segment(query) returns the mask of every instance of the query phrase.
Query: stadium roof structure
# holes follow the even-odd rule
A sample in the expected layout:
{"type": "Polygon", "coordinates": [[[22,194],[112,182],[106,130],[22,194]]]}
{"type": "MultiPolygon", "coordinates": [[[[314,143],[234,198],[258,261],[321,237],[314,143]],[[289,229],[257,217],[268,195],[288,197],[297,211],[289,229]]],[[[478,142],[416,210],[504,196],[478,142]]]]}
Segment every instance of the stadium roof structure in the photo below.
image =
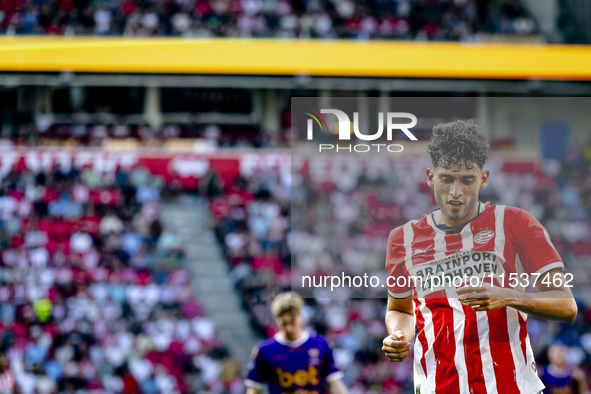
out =
{"type": "Polygon", "coordinates": [[[0,38],[0,72],[48,72],[158,74],[247,75],[291,76],[298,75],[334,77],[481,79],[494,80],[530,80],[591,81],[591,46],[544,45],[538,44],[497,44],[384,41],[243,39],[129,38],[95,37],[32,37],[14,36],[0,38]]]}

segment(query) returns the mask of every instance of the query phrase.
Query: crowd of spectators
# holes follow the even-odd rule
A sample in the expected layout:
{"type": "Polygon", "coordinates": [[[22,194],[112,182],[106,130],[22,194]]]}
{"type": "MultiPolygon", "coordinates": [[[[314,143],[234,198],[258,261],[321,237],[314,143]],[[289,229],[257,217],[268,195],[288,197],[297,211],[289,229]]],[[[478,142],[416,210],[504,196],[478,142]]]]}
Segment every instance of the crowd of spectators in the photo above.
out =
{"type": "Polygon", "coordinates": [[[536,32],[535,24],[518,0],[395,0],[385,1],[337,0],[110,0],[99,1],[79,0],[8,0],[0,3],[0,32],[16,34],[159,36],[210,37],[243,37],[388,39],[477,40],[480,33],[528,36],[536,32]]]}
{"type": "Polygon", "coordinates": [[[159,147],[171,140],[184,139],[198,140],[213,147],[241,147],[256,148],[268,145],[269,141],[268,137],[258,126],[252,125],[185,124],[173,123],[166,123],[156,128],[145,123],[137,124],[129,124],[122,122],[106,122],[97,124],[87,123],[72,124],[68,123],[48,123],[46,128],[40,128],[31,122],[19,127],[13,139],[4,141],[10,145],[23,147],[38,146],[44,147],[51,146],[67,146],[71,147],[82,146],[100,147],[106,143],[119,141],[132,142],[138,146],[153,147],[159,147]]]}
{"type": "MultiPolygon", "coordinates": [[[[212,321],[203,315],[200,304],[193,298],[179,238],[160,221],[160,195],[168,190],[159,177],[152,176],[142,167],[101,174],[90,168],[77,169],[57,166],[51,173],[5,173],[0,184],[0,392],[9,392],[13,383],[23,394],[66,392],[85,390],[108,393],[213,392],[237,393],[243,390],[238,366],[216,335],[212,321]]],[[[293,278],[317,274],[384,275],[384,247],[390,229],[430,211],[435,205],[431,190],[424,184],[422,169],[429,164],[427,156],[407,156],[403,159],[371,166],[370,162],[331,160],[331,170],[303,172],[292,176],[289,168],[278,166],[246,172],[229,185],[211,170],[199,181],[198,192],[207,197],[215,231],[231,267],[230,276],[250,312],[254,327],[262,337],[271,337],[277,330],[268,306],[274,295],[291,287],[293,278]]],[[[489,187],[481,192],[481,201],[518,206],[528,210],[544,224],[573,277],[573,292],[578,299],[579,313],[574,325],[529,318],[529,333],[539,365],[547,365],[546,348],[554,343],[564,344],[566,362],[589,375],[591,362],[591,307],[588,303],[591,275],[588,268],[591,258],[591,150],[570,150],[563,162],[545,161],[538,166],[523,161],[515,162],[493,156],[487,165],[492,172],[489,187]]],[[[383,321],[387,296],[379,289],[373,294],[340,294],[338,299],[326,298],[326,293],[314,292],[302,312],[309,330],[328,337],[335,346],[335,362],[345,373],[345,382],[353,393],[411,393],[412,356],[402,364],[390,364],[380,351],[386,333],[383,321]]]]}
{"type": "MultiPolygon", "coordinates": [[[[384,277],[385,246],[391,229],[432,210],[436,206],[433,194],[424,181],[424,168],[431,163],[426,155],[367,166],[359,161],[331,159],[331,170],[293,176],[290,184],[284,180],[290,175],[273,169],[242,178],[230,187],[210,189],[210,210],[214,218],[216,232],[232,267],[232,277],[251,314],[254,326],[262,337],[270,337],[277,331],[268,305],[275,294],[298,283],[302,275],[363,275],[384,277]]],[[[554,244],[566,263],[567,271],[574,275],[573,291],[580,307],[575,324],[552,322],[532,318],[528,320],[530,338],[540,366],[548,364],[546,349],[553,343],[564,344],[566,362],[591,376],[591,307],[589,303],[591,248],[591,152],[571,151],[563,163],[549,161],[537,166],[532,163],[512,162],[493,157],[487,165],[492,174],[488,188],[481,192],[481,200],[521,207],[529,211],[546,226],[554,244]]],[[[392,365],[381,352],[381,342],[387,334],[383,321],[387,296],[381,287],[374,292],[363,286],[364,294],[340,293],[336,299],[334,293],[314,291],[307,300],[303,315],[309,329],[329,338],[335,346],[335,362],[345,373],[345,382],[353,393],[412,393],[412,355],[402,364],[392,365]]],[[[329,168],[320,164],[315,168],[329,168]]]]}
{"type": "Polygon", "coordinates": [[[216,335],[213,321],[204,316],[201,306],[193,295],[180,238],[163,224],[160,215],[161,192],[166,191],[161,180],[140,166],[111,173],[99,173],[91,168],[77,169],[57,166],[53,171],[35,174],[28,171],[3,173],[0,186],[0,393],[43,394],[82,392],[140,394],[217,392],[234,393],[242,390],[238,366],[216,335]]]}

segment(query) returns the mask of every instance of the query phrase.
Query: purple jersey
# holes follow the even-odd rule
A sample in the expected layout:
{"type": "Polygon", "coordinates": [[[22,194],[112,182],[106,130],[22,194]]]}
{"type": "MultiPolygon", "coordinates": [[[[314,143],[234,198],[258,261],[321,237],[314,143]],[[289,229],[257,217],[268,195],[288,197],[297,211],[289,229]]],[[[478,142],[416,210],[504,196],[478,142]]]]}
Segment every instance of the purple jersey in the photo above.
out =
{"type": "Polygon", "coordinates": [[[278,335],[257,345],[253,350],[249,364],[249,370],[245,385],[261,389],[264,383],[268,384],[270,394],[294,393],[323,394],[327,392],[326,383],[342,377],[342,372],[339,372],[334,363],[332,350],[325,339],[319,336],[311,337],[306,330],[299,340],[292,342],[287,341],[278,335]]]}
{"type": "Polygon", "coordinates": [[[546,394],[576,394],[575,388],[576,382],[572,377],[572,369],[568,368],[560,370],[550,365],[542,369],[541,379],[546,388],[543,392],[546,394]]]}

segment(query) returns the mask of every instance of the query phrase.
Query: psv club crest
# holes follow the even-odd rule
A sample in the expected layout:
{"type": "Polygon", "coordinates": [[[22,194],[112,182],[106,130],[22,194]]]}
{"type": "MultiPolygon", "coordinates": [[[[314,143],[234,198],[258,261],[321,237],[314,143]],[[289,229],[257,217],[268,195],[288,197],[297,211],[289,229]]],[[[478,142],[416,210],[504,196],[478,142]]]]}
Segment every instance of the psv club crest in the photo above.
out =
{"type": "Polygon", "coordinates": [[[484,244],[491,240],[494,236],[495,232],[491,230],[482,230],[474,236],[474,242],[480,244],[484,244]]]}

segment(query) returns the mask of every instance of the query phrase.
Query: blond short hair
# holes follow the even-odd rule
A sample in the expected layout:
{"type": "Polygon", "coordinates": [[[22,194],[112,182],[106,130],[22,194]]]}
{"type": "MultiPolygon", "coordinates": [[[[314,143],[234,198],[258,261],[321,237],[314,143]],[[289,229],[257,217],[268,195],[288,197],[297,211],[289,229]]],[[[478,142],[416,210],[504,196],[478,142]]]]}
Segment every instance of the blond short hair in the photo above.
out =
{"type": "Polygon", "coordinates": [[[303,301],[300,295],[294,292],[285,292],[277,295],[271,304],[271,310],[275,318],[281,317],[282,315],[287,314],[299,315],[301,309],[303,305],[303,301]]]}

